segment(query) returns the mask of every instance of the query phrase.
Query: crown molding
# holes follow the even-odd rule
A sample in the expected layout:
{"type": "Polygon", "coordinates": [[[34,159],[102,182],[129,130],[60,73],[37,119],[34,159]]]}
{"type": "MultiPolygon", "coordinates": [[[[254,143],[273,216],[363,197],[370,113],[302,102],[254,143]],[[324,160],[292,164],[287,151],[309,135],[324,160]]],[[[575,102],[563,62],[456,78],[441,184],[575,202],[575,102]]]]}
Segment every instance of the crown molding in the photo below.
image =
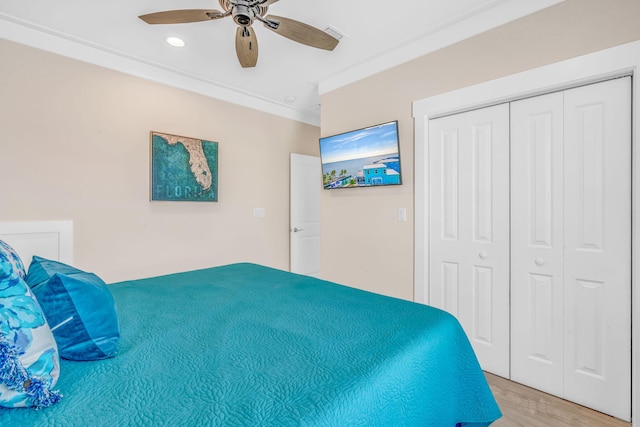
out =
{"type": "Polygon", "coordinates": [[[401,47],[394,47],[378,53],[363,61],[357,65],[318,80],[319,91],[320,95],[324,94],[412,60],[499,26],[554,5],[561,3],[566,0],[493,0],[480,7],[466,12],[445,23],[428,29],[419,36],[406,41],[401,47]]]}
{"type": "Polygon", "coordinates": [[[213,98],[316,126],[320,126],[320,112],[300,110],[278,104],[270,100],[250,94],[224,84],[180,71],[118,51],[112,50],[60,33],[22,21],[0,13],[0,38],[43,50],[131,75],[203,95],[213,98]]]}

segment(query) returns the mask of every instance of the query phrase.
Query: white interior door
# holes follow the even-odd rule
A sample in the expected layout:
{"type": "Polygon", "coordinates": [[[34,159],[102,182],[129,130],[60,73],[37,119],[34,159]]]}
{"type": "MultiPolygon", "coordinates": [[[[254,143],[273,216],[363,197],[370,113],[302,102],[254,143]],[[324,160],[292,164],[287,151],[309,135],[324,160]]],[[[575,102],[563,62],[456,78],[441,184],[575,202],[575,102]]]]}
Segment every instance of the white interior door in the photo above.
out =
{"type": "Polygon", "coordinates": [[[504,104],[430,121],[429,172],[430,191],[429,258],[430,304],[448,311],[457,317],[465,330],[483,369],[505,377],[509,377],[509,179],[507,166],[509,161],[509,122],[508,105],[504,104]]]}
{"type": "Polygon", "coordinates": [[[292,153],[290,161],[290,268],[292,272],[316,277],[320,277],[321,261],[320,223],[322,180],[320,157],[296,154],[292,153]]]}
{"type": "Polygon", "coordinates": [[[511,103],[511,308],[511,378],[516,381],[559,396],[563,393],[563,272],[563,105],[563,93],[554,93],[511,103]]]}
{"type": "Polygon", "coordinates": [[[631,81],[628,77],[565,91],[564,105],[565,124],[564,201],[564,274],[565,314],[564,397],[568,399],[626,420],[630,420],[631,406],[631,81]]]}
{"type": "Polygon", "coordinates": [[[631,116],[631,89],[629,77],[523,100],[512,103],[511,180],[511,312],[511,371],[512,379],[628,421],[631,414],[631,116]]]}

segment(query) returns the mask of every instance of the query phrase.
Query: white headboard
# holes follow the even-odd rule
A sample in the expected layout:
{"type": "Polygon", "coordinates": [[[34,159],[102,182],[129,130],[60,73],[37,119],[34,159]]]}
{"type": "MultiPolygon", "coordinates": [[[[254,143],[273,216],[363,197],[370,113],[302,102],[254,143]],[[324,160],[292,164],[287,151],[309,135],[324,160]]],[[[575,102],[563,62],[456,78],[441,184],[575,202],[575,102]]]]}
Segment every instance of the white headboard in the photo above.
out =
{"type": "Polygon", "coordinates": [[[48,259],[60,261],[72,265],[73,263],[73,221],[34,221],[32,222],[0,222],[0,240],[3,240],[16,250],[27,269],[34,254],[48,259]]]}

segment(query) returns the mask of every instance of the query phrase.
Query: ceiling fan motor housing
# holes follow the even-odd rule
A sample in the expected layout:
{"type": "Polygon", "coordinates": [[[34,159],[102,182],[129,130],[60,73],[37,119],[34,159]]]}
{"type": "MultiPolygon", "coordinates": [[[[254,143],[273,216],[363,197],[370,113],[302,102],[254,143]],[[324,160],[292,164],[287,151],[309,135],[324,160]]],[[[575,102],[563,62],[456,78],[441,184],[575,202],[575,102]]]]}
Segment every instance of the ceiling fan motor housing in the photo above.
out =
{"type": "Polygon", "coordinates": [[[251,2],[246,0],[236,0],[232,7],[232,14],[234,22],[239,25],[244,27],[251,26],[255,18],[256,14],[255,8],[252,6],[250,6],[251,2]]]}
{"type": "Polygon", "coordinates": [[[268,6],[261,6],[254,0],[221,0],[220,3],[224,9],[231,10],[231,14],[235,23],[243,27],[250,27],[257,15],[264,16],[268,9],[268,6]]]}

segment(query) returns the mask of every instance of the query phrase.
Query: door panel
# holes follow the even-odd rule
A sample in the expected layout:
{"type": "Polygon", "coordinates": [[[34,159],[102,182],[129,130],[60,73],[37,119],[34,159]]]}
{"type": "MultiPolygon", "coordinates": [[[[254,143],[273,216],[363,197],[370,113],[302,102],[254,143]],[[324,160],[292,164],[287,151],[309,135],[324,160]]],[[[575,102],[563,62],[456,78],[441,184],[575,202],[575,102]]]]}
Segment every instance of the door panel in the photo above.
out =
{"type": "Polygon", "coordinates": [[[554,314],[553,310],[554,304],[554,287],[557,287],[553,280],[553,276],[536,274],[529,274],[529,288],[528,286],[531,314],[531,333],[528,352],[528,357],[537,362],[552,365],[557,349],[552,346],[553,341],[549,339],[548,333],[553,327],[554,314]]]}
{"type": "Polygon", "coordinates": [[[563,184],[562,175],[563,153],[563,93],[554,93],[511,103],[511,325],[511,378],[516,381],[559,396],[563,394],[563,229],[563,184]]]}
{"type": "Polygon", "coordinates": [[[456,315],[468,335],[483,369],[508,378],[509,371],[509,180],[507,164],[509,160],[508,105],[504,104],[471,112],[430,121],[430,219],[430,303],[456,315]]]}
{"type": "Polygon", "coordinates": [[[458,226],[459,212],[458,208],[459,194],[459,176],[458,137],[457,129],[447,131],[442,133],[440,142],[441,158],[441,170],[442,176],[441,180],[442,214],[442,224],[441,228],[442,238],[448,240],[458,240],[458,226]]]}
{"type": "Polygon", "coordinates": [[[445,310],[457,317],[459,314],[458,305],[459,285],[459,263],[443,262],[441,264],[442,272],[441,270],[440,297],[440,301],[433,301],[433,305],[445,310]]]}
{"type": "Polygon", "coordinates": [[[290,163],[291,172],[290,183],[290,267],[292,272],[302,274],[319,277],[321,265],[320,223],[321,175],[321,165],[319,157],[291,153],[290,163]]]}
{"type": "Polygon", "coordinates": [[[630,420],[631,360],[631,94],[630,78],[624,78],[565,91],[565,251],[564,255],[565,307],[565,398],[626,420],[630,420]]]}
{"type": "Polygon", "coordinates": [[[485,123],[474,126],[473,145],[473,189],[472,193],[473,201],[473,239],[477,242],[492,242],[492,229],[494,212],[492,202],[494,197],[492,181],[493,177],[493,158],[492,123],[485,123]]]}
{"type": "Polygon", "coordinates": [[[475,265],[473,268],[473,289],[474,295],[473,318],[473,337],[474,341],[490,346],[494,342],[493,337],[492,318],[493,312],[492,307],[493,285],[493,269],[489,267],[483,267],[475,265]]]}

